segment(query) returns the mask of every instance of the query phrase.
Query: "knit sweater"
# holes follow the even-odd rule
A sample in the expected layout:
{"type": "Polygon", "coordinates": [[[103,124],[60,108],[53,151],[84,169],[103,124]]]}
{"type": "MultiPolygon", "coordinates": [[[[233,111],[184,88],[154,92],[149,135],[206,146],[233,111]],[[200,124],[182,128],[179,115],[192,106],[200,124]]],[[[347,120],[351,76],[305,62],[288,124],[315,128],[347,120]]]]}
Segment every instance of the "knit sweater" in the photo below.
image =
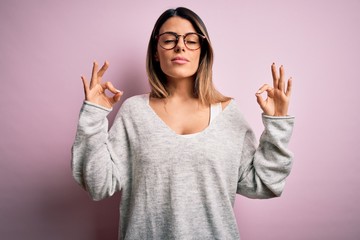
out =
{"type": "Polygon", "coordinates": [[[111,110],[85,102],[81,109],[77,132],[72,151],[72,169],[75,180],[88,191],[93,200],[101,200],[121,190],[119,239],[240,239],[233,208],[236,193],[251,198],[268,198],[280,196],[283,190],[286,177],[289,175],[292,163],[292,153],[286,148],[292,132],[294,117],[273,117],[262,115],[265,128],[258,146],[253,132],[241,114],[234,100],[215,118],[207,128],[199,133],[186,136],[177,134],[162,121],[149,105],[149,95],[145,94],[128,98],[122,105],[109,132],[107,115],[111,110]]]}

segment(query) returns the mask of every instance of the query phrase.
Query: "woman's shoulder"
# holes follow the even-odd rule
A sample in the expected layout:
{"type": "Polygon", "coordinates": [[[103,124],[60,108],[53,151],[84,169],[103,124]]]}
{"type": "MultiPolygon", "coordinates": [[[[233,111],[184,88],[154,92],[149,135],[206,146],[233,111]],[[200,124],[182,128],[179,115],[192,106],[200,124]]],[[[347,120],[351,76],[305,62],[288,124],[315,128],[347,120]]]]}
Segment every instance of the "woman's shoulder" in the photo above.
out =
{"type": "Polygon", "coordinates": [[[142,94],[138,95],[134,95],[126,98],[121,105],[118,114],[120,115],[128,117],[133,115],[137,115],[141,113],[144,113],[148,102],[148,98],[149,94],[142,94]]]}
{"type": "Polygon", "coordinates": [[[245,118],[237,104],[236,100],[232,98],[232,99],[229,100],[221,103],[223,108],[223,115],[232,122],[241,123],[246,123],[246,122],[245,118]]]}
{"type": "Polygon", "coordinates": [[[126,98],[122,104],[122,107],[126,107],[125,108],[129,107],[133,108],[134,106],[143,105],[147,103],[149,98],[149,94],[141,94],[139,95],[134,95],[127,98],[126,98]]]}
{"type": "Polygon", "coordinates": [[[221,102],[222,110],[224,110],[233,100],[234,99],[231,99],[227,100],[223,102],[221,102]]]}

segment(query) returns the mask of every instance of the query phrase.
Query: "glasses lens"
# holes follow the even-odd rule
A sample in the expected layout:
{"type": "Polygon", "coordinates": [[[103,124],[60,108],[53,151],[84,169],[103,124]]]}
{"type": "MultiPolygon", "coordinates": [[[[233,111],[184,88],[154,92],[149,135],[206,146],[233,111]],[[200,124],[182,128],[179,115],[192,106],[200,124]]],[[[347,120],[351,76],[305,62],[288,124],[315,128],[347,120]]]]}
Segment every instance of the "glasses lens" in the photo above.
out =
{"type": "Polygon", "coordinates": [[[194,33],[189,33],[191,34],[187,34],[184,40],[185,42],[185,44],[188,49],[195,50],[199,49],[201,46],[201,42],[202,40],[199,35],[194,33]]]}
{"type": "Polygon", "coordinates": [[[166,33],[159,36],[159,38],[158,43],[159,41],[160,46],[164,48],[165,49],[171,49],[175,47],[176,45],[177,39],[176,41],[176,36],[170,33],[166,33]]]}

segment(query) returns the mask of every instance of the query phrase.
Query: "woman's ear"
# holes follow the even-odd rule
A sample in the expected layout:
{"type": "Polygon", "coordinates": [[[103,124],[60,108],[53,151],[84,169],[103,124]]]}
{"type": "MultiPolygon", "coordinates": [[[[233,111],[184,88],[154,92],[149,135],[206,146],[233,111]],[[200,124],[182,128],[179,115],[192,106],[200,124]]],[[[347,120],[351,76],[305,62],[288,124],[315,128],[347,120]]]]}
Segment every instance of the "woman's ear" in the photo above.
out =
{"type": "Polygon", "coordinates": [[[159,59],[157,51],[154,56],[155,61],[157,61],[158,63],[159,59]]]}

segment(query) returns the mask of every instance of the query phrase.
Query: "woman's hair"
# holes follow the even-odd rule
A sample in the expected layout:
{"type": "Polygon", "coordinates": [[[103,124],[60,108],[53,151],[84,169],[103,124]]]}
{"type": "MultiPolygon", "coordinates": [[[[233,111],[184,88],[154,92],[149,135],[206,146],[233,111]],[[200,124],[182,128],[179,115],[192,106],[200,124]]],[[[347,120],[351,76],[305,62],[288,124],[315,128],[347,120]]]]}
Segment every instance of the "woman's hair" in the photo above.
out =
{"type": "Polygon", "coordinates": [[[167,85],[167,80],[166,76],[161,69],[160,64],[155,58],[157,50],[157,41],[156,37],[159,33],[161,26],[170,18],[176,16],[183,18],[191,22],[197,33],[201,34],[207,38],[202,42],[200,58],[198,69],[195,75],[194,88],[193,94],[203,105],[212,104],[229,100],[230,98],[224,96],[216,90],[213,84],[212,79],[213,51],[208,33],[204,23],[196,13],[184,7],[178,7],[180,8],[166,10],[157,20],[153,29],[148,46],[146,61],[146,69],[151,89],[150,97],[165,98],[170,95],[167,85]]]}

